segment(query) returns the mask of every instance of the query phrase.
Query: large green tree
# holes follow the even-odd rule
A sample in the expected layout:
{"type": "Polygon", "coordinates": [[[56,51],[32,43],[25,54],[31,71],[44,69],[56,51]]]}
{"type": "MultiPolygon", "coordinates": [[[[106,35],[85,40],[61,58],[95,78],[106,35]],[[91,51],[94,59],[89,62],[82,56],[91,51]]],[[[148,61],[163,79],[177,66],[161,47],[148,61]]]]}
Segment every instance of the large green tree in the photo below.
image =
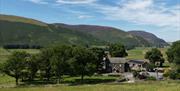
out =
{"type": "Polygon", "coordinates": [[[164,62],[164,59],[162,54],[161,51],[156,48],[151,49],[150,51],[146,52],[145,57],[147,59],[151,62],[149,63],[156,64],[154,63],[159,62],[159,66],[162,67],[164,62]]]}
{"type": "Polygon", "coordinates": [[[87,48],[80,47],[75,47],[73,50],[74,60],[73,63],[72,61],[73,65],[75,71],[77,75],[81,75],[81,80],[83,83],[84,76],[87,75],[89,76],[94,74],[96,71],[96,59],[97,61],[96,57],[93,52],[87,49],[87,48]]]}
{"type": "Polygon", "coordinates": [[[103,59],[106,55],[104,51],[104,49],[100,48],[90,48],[90,49],[95,55],[97,60],[96,61],[96,65],[97,65],[96,69],[98,73],[99,73],[103,72],[104,68],[103,70],[103,66],[105,63],[103,60],[103,59]]]}
{"type": "Polygon", "coordinates": [[[30,81],[34,80],[36,74],[38,70],[38,65],[37,58],[38,56],[34,54],[33,56],[32,53],[30,57],[28,57],[28,59],[26,61],[26,70],[27,74],[25,75],[28,79],[30,81]]]}
{"type": "Polygon", "coordinates": [[[171,47],[170,47],[166,53],[168,58],[168,60],[171,64],[172,63],[176,65],[172,68],[175,68],[177,72],[180,72],[180,41],[177,41],[173,43],[171,47]]]}
{"type": "Polygon", "coordinates": [[[29,54],[25,52],[13,52],[13,53],[6,62],[3,66],[3,72],[8,75],[14,77],[16,80],[16,85],[18,85],[18,81],[22,76],[23,71],[25,68],[27,58],[30,57],[30,54],[29,54]]]}
{"type": "Polygon", "coordinates": [[[179,54],[180,50],[179,52],[180,48],[180,41],[176,41],[178,42],[174,42],[171,47],[170,47],[166,53],[168,58],[168,60],[171,64],[172,63],[180,64],[180,60],[177,59],[180,59],[180,52],[179,54]]]}
{"type": "Polygon", "coordinates": [[[62,46],[58,46],[53,48],[54,52],[54,53],[51,59],[51,65],[53,72],[54,70],[55,75],[58,79],[58,83],[60,83],[61,78],[62,80],[62,75],[66,74],[67,72],[67,75],[70,70],[70,65],[68,61],[72,58],[72,47],[70,46],[64,45],[60,45],[62,46]]]}
{"type": "Polygon", "coordinates": [[[120,43],[115,43],[117,44],[111,44],[109,48],[109,53],[110,51],[111,56],[116,57],[123,57],[128,56],[127,52],[126,51],[125,46],[120,43]]]}
{"type": "Polygon", "coordinates": [[[50,62],[52,57],[54,53],[53,49],[51,48],[46,48],[42,49],[40,53],[39,52],[37,60],[38,64],[38,69],[40,70],[41,78],[46,78],[47,81],[49,81],[52,76],[52,71],[51,62],[50,62]]]}

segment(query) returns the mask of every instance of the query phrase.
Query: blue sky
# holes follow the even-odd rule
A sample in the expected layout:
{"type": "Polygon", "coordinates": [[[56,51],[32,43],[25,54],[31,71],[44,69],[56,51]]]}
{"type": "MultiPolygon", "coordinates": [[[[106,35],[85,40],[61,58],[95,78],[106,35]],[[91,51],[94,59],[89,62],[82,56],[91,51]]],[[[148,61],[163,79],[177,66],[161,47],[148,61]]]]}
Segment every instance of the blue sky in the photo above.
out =
{"type": "Polygon", "coordinates": [[[81,24],[102,25],[115,27],[125,31],[136,30],[141,30],[145,31],[150,32],[165,40],[169,42],[180,40],[180,0],[0,0],[0,13],[3,14],[22,16],[39,20],[49,23],[58,23],[77,24],[81,24]]]}

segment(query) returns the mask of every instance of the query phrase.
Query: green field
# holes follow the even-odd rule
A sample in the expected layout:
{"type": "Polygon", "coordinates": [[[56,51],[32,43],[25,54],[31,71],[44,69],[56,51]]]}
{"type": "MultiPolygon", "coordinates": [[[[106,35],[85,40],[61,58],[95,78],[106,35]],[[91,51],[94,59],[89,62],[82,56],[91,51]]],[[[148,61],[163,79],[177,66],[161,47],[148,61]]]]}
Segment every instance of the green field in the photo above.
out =
{"type": "MultiPolygon", "coordinates": [[[[151,50],[151,48],[143,47],[138,47],[134,49],[128,51],[128,57],[126,58],[131,59],[144,59],[144,56],[147,51],[151,50]]],[[[166,52],[168,48],[158,48],[162,53],[165,59],[166,59],[166,52]]]]}
{"type": "MultiPolygon", "coordinates": [[[[127,58],[130,59],[138,59],[143,60],[146,52],[152,49],[153,48],[142,47],[138,47],[134,49],[128,51],[128,55],[127,58]]],[[[170,66],[169,62],[167,61],[167,57],[166,52],[168,48],[157,48],[162,52],[164,59],[165,57],[165,61],[164,66],[170,66]]]]}
{"type": "Polygon", "coordinates": [[[118,83],[104,84],[88,85],[83,85],[69,86],[62,84],[64,85],[51,85],[35,86],[27,86],[11,88],[1,88],[0,91],[179,91],[180,87],[180,82],[178,81],[156,81],[154,82],[141,82],[133,84],[122,84],[118,83]]]}
{"type": "Polygon", "coordinates": [[[9,56],[13,53],[11,52],[18,51],[25,51],[29,53],[34,54],[39,52],[39,50],[35,49],[6,49],[0,48],[0,63],[1,63],[5,62],[8,58],[8,56],[9,56]]]}

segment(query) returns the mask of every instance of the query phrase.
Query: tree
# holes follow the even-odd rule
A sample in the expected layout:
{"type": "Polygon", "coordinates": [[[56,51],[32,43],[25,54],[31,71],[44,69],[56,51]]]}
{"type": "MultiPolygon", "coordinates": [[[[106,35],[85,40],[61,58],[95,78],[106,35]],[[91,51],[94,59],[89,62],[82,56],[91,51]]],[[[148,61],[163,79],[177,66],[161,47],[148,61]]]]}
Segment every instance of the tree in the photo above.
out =
{"type": "Polygon", "coordinates": [[[73,49],[74,60],[73,63],[72,61],[73,65],[75,71],[77,75],[81,75],[81,82],[83,82],[84,76],[85,75],[89,75],[87,76],[93,75],[96,71],[96,57],[93,53],[93,52],[85,48],[80,47],[76,47],[73,49]]]}
{"type": "Polygon", "coordinates": [[[28,73],[28,75],[27,76],[29,81],[35,80],[34,79],[34,78],[38,70],[38,64],[37,59],[37,55],[32,55],[27,59],[26,64],[26,69],[28,73]]]}
{"type": "Polygon", "coordinates": [[[96,66],[97,72],[102,72],[103,70],[103,66],[105,62],[104,63],[103,59],[106,55],[103,49],[101,48],[91,48],[90,50],[95,54],[97,61],[96,59],[96,63],[97,67],[96,66]]]}
{"type": "Polygon", "coordinates": [[[166,53],[168,58],[168,61],[171,63],[180,64],[180,59],[179,61],[180,57],[180,50],[179,52],[180,48],[180,41],[176,41],[178,42],[174,42],[171,47],[170,47],[166,53]]]}
{"type": "Polygon", "coordinates": [[[16,85],[18,85],[18,81],[19,79],[22,75],[23,71],[25,68],[25,62],[30,55],[31,54],[29,54],[25,52],[14,52],[9,58],[3,66],[3,72],[8,75],[14,77],[16,80],[16,85]]]}
{"type": "Polygon", "coordinates": [[[156,48],[153,48],[153,49],[147,52],[146,51],[145,58],[148,59],[149,59],[150,63],[155,64],[156,62],[160,62],[159,66],[162,67],[163,63],[164,63],[164,59],[162,54],[161,51],[156,48]]]}
{"type": "Polygon", "coordinates": [[[120,44],[111,44],[109,48],[109,49],[111,56],[118,57],[123,57],[128,56],[127,52],[126,51],[125,46],[119,43],[120,44]]]}
{"type": "Polygon", "coordinates": [[[55,75],[58,79],[58,82],[59,84],[62,77],[62,75],[63,75],[68,72],[70,68],[68,67],[70,67],[68,63],[68,59],[69,61],[72,57],[72,48],[71,46],[61,45],[62,46],[55,47],[53,48],[54,52],[54,53],[51,59],[51,64],[52,68],[55,73],[55,75]]]}
{"type": "Polygon", "coordinates": [[[178,72],[176,73],[180,73],[180,41],[177,41],[173,43],[171,47],[170,47],[166,53],[168,58],[168,60],[169,62],[174,64],[174,66],[172,68],[176,71],[178,72]]]}
{"type": "Polygon", "coordinates": [[[50,61],[54,53],[52,48],[45,48],[43,49],[42,49],[38,56],[37,60],[38,62],[38,67],[41,73],[41,77],[48,78],[45,80],[49,81],[52,75],[51,70],[52,72],[51,63],[50,61]]]}

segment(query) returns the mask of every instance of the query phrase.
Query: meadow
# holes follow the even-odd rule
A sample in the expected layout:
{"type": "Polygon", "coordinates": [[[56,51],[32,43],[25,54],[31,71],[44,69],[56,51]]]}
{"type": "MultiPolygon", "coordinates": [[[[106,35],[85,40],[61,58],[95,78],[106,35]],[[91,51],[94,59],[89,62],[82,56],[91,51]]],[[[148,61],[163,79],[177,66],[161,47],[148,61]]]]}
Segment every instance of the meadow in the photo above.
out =
{"type": "MultiPolygon", "coordinates": [[[[137,47],[137,48],[130,50],[126,51],[128,52],[128,54],[127,58],[130,59],[144,59],[144,56],[146,52],[152,49],[151,47],[137,47]]],[[[165,59],[168,58],[166,56],[166,52],[168,48],[158,48],[162,53],[165,59]]]]}
{"type": "Polygon", "coordinates": [[[17,51],[25,51],[29,53],[34,54],[39,52],[39,50],[35,49],[6,49],[0,48],[0,63],[1,63],[5,62],[12,53],[12,52],[17,51]]]}
{"type": "MultiPolygon", "coordinates": [[[[137,48],[130,50],[127,51],[128,53],[127,59],[134,59],[143,60],[146,52],[152,49],[151,47],[137,47],[137,48]]],[[[168,48],[158,48],[161,52],[162,53],[165,60],[164,66],[167,67],[171,66],[170,65],[168,61],[167,62],[167,57],[166,52],[168,48]]]]}
{"type": "Polygon", "coordinates": [[[124,83],[122,84],[118,83],[104,84],[87,85],[83,85],[69,86],[64,84],[60,85],[51,85],[35,86],[27,86],[11,88],[1,88],[0,91],[179,91],[180,87],[180,82],[176,81],[155,81],[157,82],[151,81],[153,82],[147,81],[149,82],[143,82],[128,84],[124,83]]]}

